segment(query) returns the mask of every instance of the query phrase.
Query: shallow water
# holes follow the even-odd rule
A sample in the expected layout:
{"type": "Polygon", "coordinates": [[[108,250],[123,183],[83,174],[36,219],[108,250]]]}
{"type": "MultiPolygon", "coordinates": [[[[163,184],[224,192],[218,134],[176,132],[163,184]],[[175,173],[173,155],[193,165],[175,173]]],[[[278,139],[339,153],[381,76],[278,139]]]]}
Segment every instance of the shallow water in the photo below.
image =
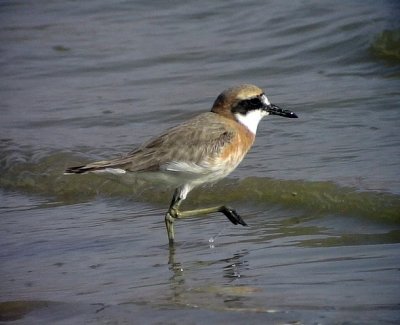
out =
{"type": "Polygon", "coordinates": [[[69,324],[128,323],[237,323],[394,324],[399,322],[400,219],[399,134],[400,81],[399,8],[397,1],[322,2],[256,1],[245,2],[120,2],[91,1],[37,2],[3,1],[0,5],[0,107],[1,111],[0,128],[0,272],[1,282],[0,321],[18,324],[45,323],[69,324]],[[209,188],[193,190],[184,206],[189,208],[226,203],[237,208],[250,227],[233,226],[220,214],[176,222],[176,248],[168,248],[163,218],[173,190],[144,182],[93,175],[63,177],[62,172],[66,166],[111,157],[128,151],[155,134],[209,108],[217,95],[226,87],[249,81],[265,89],[270,101],[297,112],[299,120],[270,117],[260,124],[255,145],[245,160],[229,178],[209,188]]]}

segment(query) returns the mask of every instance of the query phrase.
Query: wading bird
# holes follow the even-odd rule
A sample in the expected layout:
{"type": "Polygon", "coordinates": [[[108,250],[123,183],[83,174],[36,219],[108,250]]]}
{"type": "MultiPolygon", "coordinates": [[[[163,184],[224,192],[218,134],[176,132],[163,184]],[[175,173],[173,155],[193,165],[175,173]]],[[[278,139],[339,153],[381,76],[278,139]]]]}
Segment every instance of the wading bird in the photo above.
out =
{"type": "Polygon", "coordinates": [[[222,213],[234,224],[248,225],[236,211],[224,205],[215,207],[184,211],[180,211],[180,205],[194,187],[207,183],[212,183],[225,177],[237,167],[253,144],[259,122],[264,117],[270,114],[291,118],[297,118],[296,114],[270,103],[264,92],[254,85],[245,84],[227,89],[218,96],[213,105],[210,112],[203,113],[177,126],[171,128],[122,157],[104,161],[99,161],[80,166],[67,168],[64,174],[82,174],[90,172],[107,172],[116,174],[137,173],[149,175],[176,187],[170,206],[165,216],[165,222],[170,245],[174,243],[174,220],[187,217],[218,212],[222,213]]]}

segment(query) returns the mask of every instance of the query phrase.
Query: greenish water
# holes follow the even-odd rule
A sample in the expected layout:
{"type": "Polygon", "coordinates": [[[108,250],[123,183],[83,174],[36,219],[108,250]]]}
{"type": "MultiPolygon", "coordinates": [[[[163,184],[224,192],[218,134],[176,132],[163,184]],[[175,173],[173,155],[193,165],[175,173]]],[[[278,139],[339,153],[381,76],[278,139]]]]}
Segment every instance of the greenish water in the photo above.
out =
{"type": "Polygon", "coordinates": [[[377,57],[387,61],[393,61],[393,63],[400,63],[400,30],[386,30],[376,37],[376,40],[372,43],[371,48],[372,51],[377,57]]]}
{"type": "MultiPolygon", "coordinates": [[[[197,190],[190,201],[198,205],[211,204],[215,202],[237,202],[241,204],[255,204],[261,209],[270,205],[277,204],[283,207],[318,212],[322,214],[331,213],[340,215],[370,218],[371,220],[400,223],[400,196],[395,194],[380,192],[370,192],[360,191],[355,188],[337,186],[334,182],[316,182],[300,180],[280,180],[265,178],[248,177],[240,180],[228,180],[197,190]]],[[[129,175],[107,177],[96,175],[86,175],[66,176],[62,174],[65,163],[68,159],[67,154],[55,154],[31,163],[12,163],[7,169],[7,162],[3,161],[6,168],[2,170],[2,176],[0,180],[0,186],[5,189],[25,192],[52,198],[59,204],[84,201],[88,201],[98,196],[106,198],[124,198],[167,206],[174,188],[163,187],[159,184],[155,185],[132,177],[129,181],[129,175]]]]}

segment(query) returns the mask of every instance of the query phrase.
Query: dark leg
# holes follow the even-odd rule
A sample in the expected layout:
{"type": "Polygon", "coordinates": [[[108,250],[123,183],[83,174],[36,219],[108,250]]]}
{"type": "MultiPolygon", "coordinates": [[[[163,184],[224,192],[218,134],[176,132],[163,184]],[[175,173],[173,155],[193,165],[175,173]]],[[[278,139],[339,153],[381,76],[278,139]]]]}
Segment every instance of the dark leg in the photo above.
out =
{"type": "Polygon", "coordinates": [[[170,245],[172,245],[174,241],[174,227],[173,225],[174,219],[179,219],[193,216],[209,214],[209,213],[220,212],[224,214],[234,225],[241,224],[239,225],[247,226],[246,222],[242,219],[240,215],[233,209],[223,206],[212,207],[186,211],[179,211],[179,207],[184,199],[180,196],[181,190],[177,189],[174,194],[170,207],[165,217],[165,222],[170,245]]]}
{"type": "Polygon", "coordinates": [[[176,211],[183,200],[180,196],[181,191],[179,188],[175,190],[169,209],[165,216],[165,223],[167,230],[168,237],[170,246],[173,245],[174,241],[174,220],[176,217],[176,213],[173,213],[176,211]]]}

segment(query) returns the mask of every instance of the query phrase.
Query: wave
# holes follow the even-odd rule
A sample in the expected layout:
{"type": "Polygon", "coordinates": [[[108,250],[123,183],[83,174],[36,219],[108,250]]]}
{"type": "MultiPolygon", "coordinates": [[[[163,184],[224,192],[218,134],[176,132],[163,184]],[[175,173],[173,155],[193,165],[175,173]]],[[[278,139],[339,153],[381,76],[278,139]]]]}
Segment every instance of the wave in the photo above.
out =
{"type": "MultiPolygon", "coordinates": [[[[380,192],[362,192],[353,188],[340,186],[332,182],[323,181],[319,182],[299,180],[285,180],[257,177],[250,177],[237,180],[227,179],[207,188],[207,190],[198,189],[189,197],[192,204],[199,204],[221,202],[240,202],[246,204],[263,206],[278,205],[291,209],[301,209],[315,213],[326,213],[365,217],[380,221],[393,222],[400,222],[400,195],[380,192]]],[[[47,196],[53,198],[62,204],[67,204],[85,201],[97,196],[126,198],[155,203],[167,204],[171,198],[173,189],[132,177],[120,176],[107,176],[90,174],[86,175],[62,175],[65,167],[75,164],[77,159],[68,153],[62,153],[28,155],[15,151],[2,154],[0,161],[0,188],[13,191],[20,191],[32,194],[47,196]]]]}
{"type": "Polygon", "coordinates": [[[400,29],[395,29],[393,30],[385,30],[378,35],[373,42],[370,47],[371,52],[376,56],[381,59],[394,63],[400,63],[400,29]]]}

